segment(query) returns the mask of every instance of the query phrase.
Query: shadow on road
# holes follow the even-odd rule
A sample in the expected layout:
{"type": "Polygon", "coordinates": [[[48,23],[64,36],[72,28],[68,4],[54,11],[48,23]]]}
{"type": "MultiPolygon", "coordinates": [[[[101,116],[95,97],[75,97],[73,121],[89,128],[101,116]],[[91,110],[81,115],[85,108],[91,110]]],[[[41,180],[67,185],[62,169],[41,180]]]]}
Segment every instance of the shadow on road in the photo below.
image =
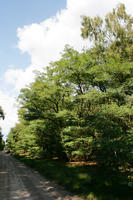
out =
{"type": "Polygon", "coordinates": [[[71,199],[76,200],[81,199],[74,196],[73,197],[63,190],[58,186],[53,183],[52,183],[41,176],[35,171],[33,171],[25,166],[21,163],[12,157],[8,154],[1,152],[0,155],[0,200],[51,200],[56,200],[54,199],[63,200],[69,200],[71,199]]]}

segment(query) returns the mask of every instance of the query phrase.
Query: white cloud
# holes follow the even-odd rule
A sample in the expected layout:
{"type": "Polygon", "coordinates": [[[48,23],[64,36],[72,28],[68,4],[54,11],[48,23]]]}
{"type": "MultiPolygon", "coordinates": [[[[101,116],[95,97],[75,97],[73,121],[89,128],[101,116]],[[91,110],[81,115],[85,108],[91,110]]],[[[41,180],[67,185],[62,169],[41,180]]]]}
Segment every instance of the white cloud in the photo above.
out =
{"type": "Polygon", "coordinates": [[[103,16],[119,3],[124,1],[131,13],[132,10],[131,8],[131,4],[133,8],[133,2],[130,0],[125,0],[121,1],[117,0],[80,0],[67,0],[67,8],[63,10],[59,13],[57,13],[55,17],[48,19],[43,22],[39,24],[32,24],[18,29],[18,37],[19,39],[18,44],[18,48],[23,52],[27,52],[30,56],[32,65],[45,66],[51,61],[56,60],[54,59],[59,59],[60,55],[59,53],[63,50],[65,44],[69,44],[78,50],[81,50],[84,46],[88,46],[87,41],[82,39],[80,36],[81,32],[80,30],[81,26],[81,15],[86,15],[93,16],[98,15],[103,16]]]}
{"type": "Polygon", "coordinates": [[[21,88],[25,87],[28,84],[32,82],[34,78],[34,74],[33,73],[34,68],[35,67],[31,66],[29,67],[24,71],[20,69],[9,69],[9,70],[5,72],[5,82],[8,84],[14,85],[14,92],[17,91],[15,92],[19,92],[21,88]]]}
{"type": "Polygon", "coordinates": [[[18,119],[17,114],[17,107],[15,98],[8,95],[9,94],[3,93],[1,90],[0,93],[0,104],[2,107],[4,111],[5,115],[5,120],[2,120],[1,118],[0,122],[0,126],[2,129],[2,133],[4,133],[4,137],[5,139],[7,135],[10,129],[10,128],[14,126],[18,119]]]}
{"type": "MultiPolygon", "coordinates": [[[[85,15],[92,16],[99,15],[103,17],[107,12],[111,11],[113,7],[120,3],[125,3],[128,12],[133,13],[133,0],[67,0],[66,8],[57,13],[54,17],[48,19],[39,24],[35,23],[28,26],[24,26],[23,28],[18,28],[17,34],[18,38],[18,48],[23,52],[28,53],[31,59],[31,65],[25,70],[21,69],[10,69],[6,72],[5,77],[6,83],[14,85],[14,90],[18,91],[27,84],[32,81],[34,76],[32,71],[36,69],[40,70],[44,67],[48,65],[49,62],[56,60],[60,58],[60,53],[64,48],[65,44],[69,44],[79,51],[84,47],[89,45],[88,40],[84,40],[80,37],[81,31],[80,33],[81,23],[81,15],[85,15]]],[[[5,109],[7,110],[7,117],[8,115],[7,122],[8,126],[10,126],[10,121],[14,122],[16,118],[16,112],[16,108],[8,106],[8,110],[5,105],[5,109]],[[9,120],[9,115],[10,117],[13,112],[15,116],[12,116],[9,120]]],[[[2,96],[5,98],[5,102],[11,101],[12,105],[13,100],[6,96],[2,96]]]]}

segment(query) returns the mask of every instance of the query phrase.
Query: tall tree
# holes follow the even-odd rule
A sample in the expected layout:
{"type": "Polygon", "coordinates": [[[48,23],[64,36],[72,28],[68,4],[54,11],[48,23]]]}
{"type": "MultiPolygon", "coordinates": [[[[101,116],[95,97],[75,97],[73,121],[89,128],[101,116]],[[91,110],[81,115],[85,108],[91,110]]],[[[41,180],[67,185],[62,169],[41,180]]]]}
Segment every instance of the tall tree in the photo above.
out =
{"type": "Polygon", "coordinates": [[[126,13],[125,5],[121,3],[118,7],[113,9],[113,12],[107,14],[104,20],[98,16],[93,18],[85,16],[82,17],[82,29],[81,27],[82,34],[81,34],[83,38],[88,38],[94,42],[96,46],[99,46],[99,50],[102,52],[106,50],[108,51],[108,52],[111,56],[116,55],[122,60],[125,59],[128,61],[133,61],[133,17],[130,15],[126,13]]]}

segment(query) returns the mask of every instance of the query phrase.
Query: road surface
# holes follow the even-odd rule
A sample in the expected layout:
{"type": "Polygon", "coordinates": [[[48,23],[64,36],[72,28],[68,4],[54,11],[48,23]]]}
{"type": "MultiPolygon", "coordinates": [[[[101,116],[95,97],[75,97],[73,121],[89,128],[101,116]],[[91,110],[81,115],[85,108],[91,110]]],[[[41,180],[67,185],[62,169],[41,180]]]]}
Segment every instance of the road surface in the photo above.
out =
{"type": "Polygon", "coordinates": [[[80,200],[80,198],[71,195],[60,187],[53,183],[47,180],[43,177],[37,172],[27,167],[23,164],[8,154],[4,153],[5,152],[0,152],[0,200],[80,200]]]}

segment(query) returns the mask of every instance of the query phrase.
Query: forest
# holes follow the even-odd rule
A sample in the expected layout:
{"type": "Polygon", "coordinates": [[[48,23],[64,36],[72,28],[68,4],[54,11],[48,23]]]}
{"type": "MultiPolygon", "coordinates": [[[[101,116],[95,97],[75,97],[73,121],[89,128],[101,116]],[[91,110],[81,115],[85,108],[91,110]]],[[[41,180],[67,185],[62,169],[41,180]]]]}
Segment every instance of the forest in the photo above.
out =
{"type": "Polygon", "coordinates": [[[28,156],[35,157],[53,158],[56,157],[71,161],[95,161],[101,164],[119,168],[121,166],[125,167],[132,165],[133,147],[133,56],[133,17],[126,13],[125,6],[121,4],[111,12],[107,14],[104,20],[99,17],[90,18],[86,16],[82,16],[81,35],[84,39],[89,38],[93,45],[88,49],[83,49],[81,53],[66,44],[60,60],[51,63],[45,68],[43,72],[36,72],[36,76],[35,81],[25,88],[21,89],[18,99],[19,105],[19,122],[10,131],[7,143],[8,149],[14,154],[24,154],[28,156]]]}
{"type": "MultiPolygon", "coordinates": [[[[124,4],[120,4],[103,18],[97,16],[92,18],[88,16],[82,16],[81,29],[81,36],[88,44],[88,49],[85,48],[80,52],[69,45],[66,45],[61,53],[61,57],[58,61],[51,62],[48,66],[44,66],[44,71],[35,71],[35,78],[33,82],[21,90],[17,100],[19,105],[18,113],[19,121],[10,131],[7,140],[5,149],[12,154],[47,177],[54,180],[71,191],[93,200],[132,199],[133,194],[132,190],[133,184],[133,172],[132,168],[133,162],[133,17],[127,13],[124,4]]],[[[2,135],[0,135],[0,149],[3,144],[2,135]]],[[[0,117],[4,117],[2,109],[0,117]]]]}
{"type": "Polygon", "coordinates": [[[88,38],[91,43],[90,48],[88,43],[88,49],[83,49],[80,53],[68,44],[64,48],[60,60],[50,63],[42,72],[36,71],[35,74],[36,78],[31,84],[21,90],[18,97],[19,109],[18,113],[19,121],[9,132],[6,148],[14,155],[24,156],[28,158],[57,159],[67,162],[90,162],[119,171],[132,168],[133,162],[133,17],[127,13],[124,4],[120,4],[109,13],[103,19],[98,16],[93,18],[86,16],[82,16],[81,31],[81,37],[88,42],[88,38]]]}

